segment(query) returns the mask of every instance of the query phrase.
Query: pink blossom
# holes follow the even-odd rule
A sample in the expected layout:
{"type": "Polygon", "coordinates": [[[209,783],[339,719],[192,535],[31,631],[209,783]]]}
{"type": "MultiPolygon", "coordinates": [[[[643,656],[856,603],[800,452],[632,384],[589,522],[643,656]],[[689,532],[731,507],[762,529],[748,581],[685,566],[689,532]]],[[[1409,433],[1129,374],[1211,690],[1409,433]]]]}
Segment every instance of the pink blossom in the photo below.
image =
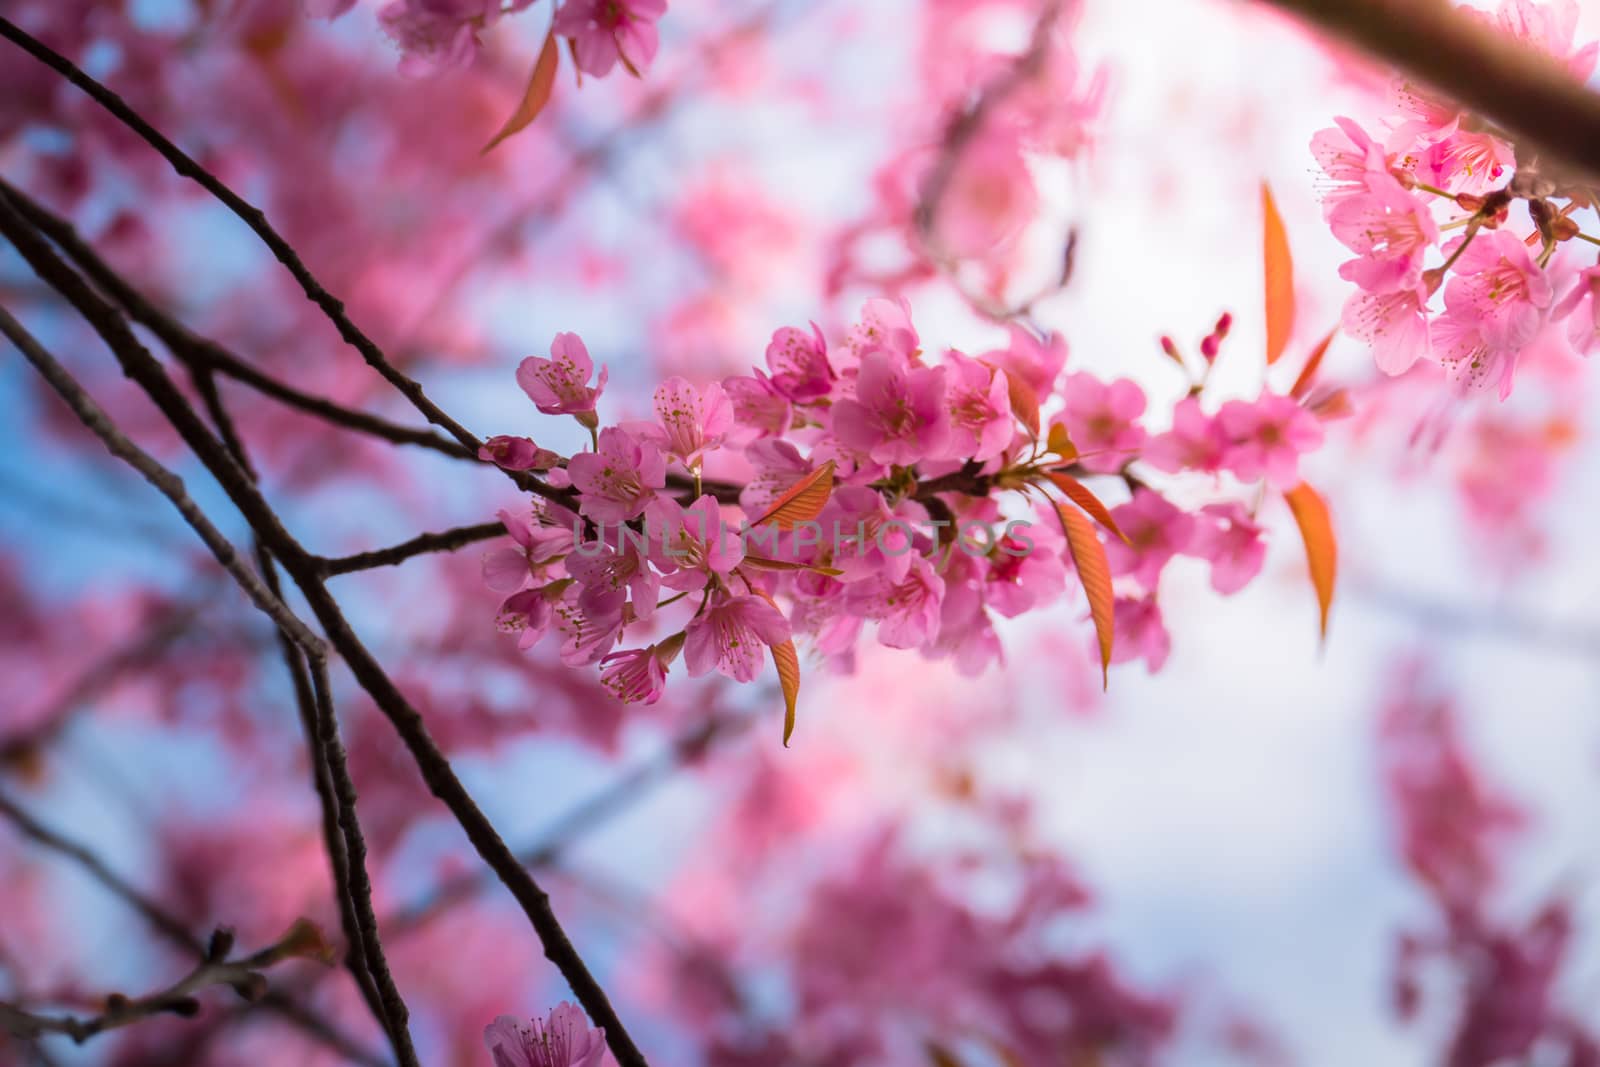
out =
{"type": "Polygon", "coordinates": [[[1242,480],[1250,481],[1263,477],[1276,488],[1292,488],[1298,480],[1299,456],[1319,447],[1324,437],[1320,421],[1291,397],[1265,392],[1254,402],[1235,400],[1224,403],[1216,417],[1231,441],[1225,467],[1242,480]]]}
{"type": "MultiPolygon", "coordinates": [[[[475,59],[479,46],[478,31],[497,20],[501,13],[501,0],[394,0],[378,11],[379,22],[403,52],[401,72],[414,76],[466,66],[475,59]]],[[[333,3],[330,16],[339,13],[340,3],[333,3]]],[[[532,0],[523,0],[517,7],[527,6],[532,0]]]]}
{"type": "Polygon", "coordinates": [[[523,590],[513,594],[502,603],[497,613],[496,624],[502,632],[519,634],[518,647],[523,650],[533,647],[547,632],[555,617],[552,598],[547,588],[523,590]]]}
{"type": "Polygon", "coordinates": [[[1507,171],[1515,166],[1515,152],[1509,143],[1489,133],[1457,130],[1445,138],[1430,145],[1413,159],[1411,170],[1418,179],[1454,192],[1483,193],[1502,184],[1507,171]]]}
{"type": "Polygon", "coordinates": [[[1392,375],[1404,374],[1418,358],[1432,358],[1433,346],[1427,315],[1427,291],[1420,283],[1413,287],[1383,293],[1355,292],[1347,301],[1342,311],[1341,325],[1351,335],[1372,345],[1376,364],[1382,372],[1392,375]]]}
{"type": "Polygon", "coordinates": [[[522,361],[515,373],[518,383],[543,414],[573,414],[590,426],[593,421],[596,402],[607,382],[607,369],[603,367],[593,388],[588,385],[594,367],[586,347],[577,334],[559,332],[551,344],[551,358],[529,356],[522,361]]]}
{"type": "Polygon", "coordinates": [[[945,370],[941,368],[910,368],[904,359],[888,349],[872,349],[862,357],[854,398],[839,399],[832,408],[832,426],[835,436],[848,447],[866,454],[876,462],[908,465],[943,453],[951,436],[950,418],[945,406],[945,370]]]}
{"type": "Polygon", "coordinates": [[[1174,407],[1172,429],[1151,438],[1141,453],[1142,458],[1154,468],[1170,473],[1185,471],[1216,473],[1222,469],[1229,445],[1227,434],[1215,417],[1204,412],[1199,397],[1187,396],[1174,407]]]}
{"type": "Polygon", "coordinates": [[[947,402],[950,412],[952,433],[949,448],[953,454],[981,462],[1000,455],[1011,442],[1015,432],[1006,374],[952,350],[944,361],[947,371],[947,402]]]}
{"type": "Polygon", "coordinates": [[[1146,409],[1146,398],[1138,385],[1129,379],[1119,379],[1108,384],[1087,373],[1079,372],[1067,377],[1062,392],[1065,407],[1054,420],[1063,424],[1082,457],[1081,462],[1086,469],[1098,472],[1111,472],[1121,468],[1145,442],[1147,432],[1136,422],[1146,409]]]}
{"type": "Polygon", "coordinates": [[[781,393],[797,404],[806,404],[828,395],[837,376],[828,360],[826,343],[819,328],[813,323],[810,335],[794,327],[784,327],[774,332],[765,354],[773,386],[781,393]]]}
{"type": "Polygon", "coordinates": [[[1050,516],[1037,518],[1027,526],[1001,535],[988,555],[981,560],[983,602],[1001,616],[1014,618],[1051,602],[1066,588],[1067,571],[1062,557],[1063,537],[1050,525],[1060,520],[1050,516]]]}
{"type": "Polygon", "coordinates": [[[584,514],[597,521],[619,523],[637,517],[665,484],[665,458],[655,444],[640,441],[621,428],[609,427],[599,433],[597,450],[572,456],[567,468],[573,484],[580,492],[580,506],[584,514]]]}
{"type": "Polygon", "coordinates": [[[594,663],[607,653],[620,637],[625,620],[624,605],[616,600],[585,601],[581,587],[568,586],[553,605],[555,626],[563,637],[559,658],[568,666],[583,666],[594,663]]]}
{"type": "Polygon", "coordinates": [[[1324,187],[1324,214],[1329,215],[1346,199],[1368,193],[1369,179],[1375,174],[1387,174],[1384,151],[1358,124],[1347,118],[1335,118],[1336,127],[1317,131],[1311,142],[1311,152],[1331,183],[1324,187]]]}
{"type": "Polygon", "coordinates": [[[841,572],[842,581],[853,582],[879,575],[895,583],[904,579],[913,559],[913,526],[892,510],[879,492],[868,487],[842,486],[835,491],[818,519],[822,532],[821,540],[830,546],[840,546],[831,563],[841,572]]]}
{"type": "Polygon", "coordinates": [[[650,539],[651,561],[665,573],[662,583],[673,590],[698,590],[713,582],[723,582],[745,556],[741,534],[723,521],[719,504],[713,496],[703,495],[686,508],[665,497],[654,500],[646,511],[646,524],[650,539]]]}
{"type": "Polygon", "coordinates": [[[878,620],[878,638],[881,643],[892,648],[919,648],[934,640],[938,635],[945,584],[925,558],[916,555],[911,561],[904,578],[897,581],[884,576],[849,586],[848,601],[850,608],[867,618],[878,620]]]}
{"type": "Polygon", "coordinates": [[[736,376],[723,379],[722,386],[731,407],[735,424],[742,429],[755,432],[756,437],[771,437],[785,433],[791,428],[793,417],[790,401],[776,386],[774,382],[758,370],[750,376],[736,376]]]}
{"type": "Polygon", "coordinates": [[[610,613],[631,597],[634,618],[641,621],[649,619],[655,608],[661,582],[634,538],[622,535],[622,527],[611,530],[605,540],[578,544],[565,561],[568,573],[584,587],[579,603],[586,612],[610,613]]]}
{"type": "Polygon", "coordinates": [[[487,586],[497,592],[511,592],[521,588],[531,579],[543,575],[548,564],[561,559],[573,550],[573,533],[570,527],[530,521],[530,516],[503,509],[497,514],[514,544],[487,551],[483,558],[483,575],[487,586]]]}
{"type": "Polygon", "coordinates": [[[1230,595],[1244,588],[1260,571],[1265,558],[1266,546],[1262,538],[1263,527],[1253,521],[1243,506],[1236,503],[1210,505],[1202,508],[1187,553],[1211,562],[1211,585],[1221,595],[1230,595]]]}
{"type": "Polygon", "coordinates": [[[1420,278],[1424,254],[1439,240],[1439,230],[1428,206],[1386,174],[1372,180],[1369,192],[1344,199],[1329,213],[1328,220],[1335,236],[1359,256],[1341,266],[1339,275],[1369,291],[1384,291],[1415,286],[1420,278]]]}
{"type": "Polygon", "coordinates": [[[720,384],[712,383],[698,389],[680,376],[667,379],[654,393],[654,406],[660,426],[650,426],[650,437],[672,457],[691,469],[699,468],[704,453],[720,446],[733,424],[733,409],[720,384]]]}
{"type": "Polygon", "coordinates": [[[1155,491],[1139,488],[1128,502],[1110,510],[1128,541],[1108,537],[1106,544],[1107,559],[1113,575],[1130,575],[1146,589],[1155,589],[1161,571],[1174,555],[1188,551],[1195,529],[1195,522],[1192,516],[1180,510],[1155,491]]]}
{"type": "Polygon", "coordinates": [[[1566,320],[1568,338],[1575,351],[1584,356],[1590,355],[1596,344],[1600,342],[1600,265],[1580,271],[1576,284],[1552,311],[1552,319],[1566,320]]]}
{"type": "Polygon", "coordinates": [[[606,1049],[603,1028],[588,1028],[587,1019],[576,1005],[563,1001],[552,1010],[547,1020],[526,1022],[503,1014],[485,1029],[484,1040],[493,1057],[494,1067],[600,1067],[606,1049]]]}
{"type": "Polygon", "coordinates": [[[1509,394],[1517,357],[1537,334],[1552,303],[1552,285],[1522,240],[1506,229],[1481,233],[1459,254],[1454,275],[1445,290],[1446,312],[1433,324],[1432,337],[1436,355],[1456,380],[1467,386],[1498,384],[1502,396],[1509,394]]]}
{"type": "Polygon", "coordinates": [[[1067,357],[1066,341],[1058,334],[1052,333],[1042,340],[1026,328],[1014,325],[1009,328],[1010,342],[1008,348],[987,352],[981,357],[982,361],[1005,372],[1008,382],[1021,382],[1037,397],[1045,397],[1054,391],[1067,357]]]}
{"type": "MultiPolygon", "coordinates": [[[[1112,657],[1113,664],[1143,659],[1150,674],[1159,671],[1169,656],[1171,648],[1170,636],[1164,625],[1154,592],[1139,598],[1119,597],[1114,601],[1113,620],[1116,636],[1112,657]]],[[[1091,645],[1091,655],[1098,657],[1098,645],[1091,645]]]]}
{"type": "Polygon", "coordinates": [[[740,504],[752,520],[767,511],[775,500],[812,470],[813,466],[791,442],[783,440],[763,439],[754,442],[746,448],[745,457],[755,469],[740,493],[740,504]]]}
{"type": "Polygon", "coordinates": [[[616,651],[603,656],[598,663],[602,669],[601,683],[624,703],[648,705],[656,704],[664,693],[667,667],[656,645],[647,648],[616,651]]]}
{"type": "Polygon", "coordinates": [[[607,75],[619,60],[632,73],[639,77],[653,60],[659,47],[659,35],[655,23],[666,11],[666,0],[566,0],[557,11],[552,28],[556,33],[571,39],[578,69],[599,78],[607,75]]]}
{"type": "Polygon", "coordinates": [[[905,299],[872,298],[864,302],[860,321],[849,331],[847,342],[848,350],[859,362],[873,349],[885,349],[910,361],[919,352],[920,338],[912,322],[909,304],[905,299]]]}
{"type": "Polygon", "coordinates": [[[530,438],[508,435],[499,435],[486,440],[478,451],[478,459],[487,462],[493,462],[505,470],[518,471],[549,469],[559,462],[560,457],[551,451],[539,448],[530,438]]]}
{"type": "Polygon", "coordinates": [[[765,648],[790,640],[790,626],[776,607],[763,598],[752,595],[735,595],[719,591],[711,594],[711,600],[688,626],[685,648],[685,662],[689,676],[697,677],[714,670],[739,682],[750,682],[761,669],[765,648]]]}

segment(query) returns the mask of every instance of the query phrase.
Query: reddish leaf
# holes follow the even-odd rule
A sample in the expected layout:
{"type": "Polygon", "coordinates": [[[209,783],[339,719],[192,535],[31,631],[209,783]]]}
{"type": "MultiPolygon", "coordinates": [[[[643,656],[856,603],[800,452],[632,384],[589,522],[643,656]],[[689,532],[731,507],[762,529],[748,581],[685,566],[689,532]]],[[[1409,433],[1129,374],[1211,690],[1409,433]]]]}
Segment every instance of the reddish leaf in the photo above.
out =
{"type": "Polygon", "coordinates": [[[785,714],[782,741],[787,748],[795,725],[797,701],[800,685],[800,669],[798,655],[794,644],[792,640],[771,647],[771,655],[779,676],[785,702],[785,714]]]}
{"type": "Polygon", "coordinates": [[[835,463],[830,460],[789,488],[764,515],[750,524],[757,527],[771,522],[780,530],[792,530],[797,523],[815,520],[822,511],[831,495],[835,463]]]}
{"type": "Polygon", "coordinates": [[[1336,325],[1312,351],[1290,391],[1291,398],[1300,399],[1309,391],[1314,382],[1316,374],[1327,350],[1339,330],[1336,325]]]}
{"type": "Polygon", "coordinates": [[[1047,471],[1047,476],[1070,500],[1125,543],[1132,544],[1120,529],[1107,508],[1089,489],[1076,479],[1061,471],[1047,471]]]}
{"type": "Polygon", "coordinates": [[[1293,268],[1286,232],[1269,187],[1264,181],[1261,186],[1264,221],[1264,260],[1265,282],[1266,347],[1267,363],[1272,365],[1281,357],[1292,332],[1295,311],[1293,268]]]}
{"type": "Polygon", "coordinates": [[[1337,544],[1330,515],[1324,499],[1307,484],[1303,482],[1284,494],[1297,522],[1305,545],[1310,575],[1319,603],[1321,637],[1326,638],[1329,613],[1334,592],[1337,568],[1337,544]]]}
{"type": "Polygon", "coordinates": [[[1010,403],[1013,413],[1029,430],[1036,439],[1041,429],[1040,401],[1034,389],[1017,375],[1007,374],[1007,380],[1010,403]]]}
{"type": "Polygon", "coordinates": [[[1103,687],[1108,686],[1108,671],[1112,653],[1114,636],[1114,594],[1109,566],[1105,551],[1090,520],[1081,512],[1058,504],[1056,510],[1064,528],[1070,552],[1089,603],[1101,655],[1103,687]]]}
{"type": "Polygon", "coordinates": [[[547,104],[551,97],[559,60],[559,51],[553,31],[546,38],[518,107],[502,127],[484,147],[481,153],[487,153],[504,140],[525,128],[534,120],[547,104]]]}
{"type": "Polygon", "coordinates": [[[963,1062],[948,1048],[936,1042],[930,1040],[925,1042],[924,1046],[928,1061],[931,1067],[964,1067],[963,1062]]]}

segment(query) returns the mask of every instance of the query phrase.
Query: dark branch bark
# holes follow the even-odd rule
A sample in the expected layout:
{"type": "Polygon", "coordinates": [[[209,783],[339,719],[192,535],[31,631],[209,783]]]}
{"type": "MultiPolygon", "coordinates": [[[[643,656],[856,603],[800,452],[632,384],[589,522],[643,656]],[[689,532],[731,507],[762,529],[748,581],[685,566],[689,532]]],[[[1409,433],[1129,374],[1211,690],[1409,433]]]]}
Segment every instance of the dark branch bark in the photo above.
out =
{"type": "MultiPolygon", "coordinates": [[[[132,332],[119,312],[65,264],[5,197],[0,197],[0,231],[12,241],[35,272],[69,301],[104,340],[128,376],[139,384],[219,483],[270,551],[279,559],[302,592],[335,649],[401,737],[431,791],[447,805],[482,858],[512,893],[538,934],[546,954],[560,970],[593,1022],[605,1029],[607,1040],[621,1067],[643,1067],[647,1063],[550,907],[548,896],[523,867],[462,784],[421,717],[358,638],[324,584],[314,558],[289,533],[242,468],[204,424],[155,359],[132,332]]],[[[244,580],[260,589],[256,576],[246,568],[244,580]]]]}
{"type": "Polygon", "coordinates": [[[1473,18],[1443,0],[1265,0],[1287,12],[1424,82],[1500,127],[1517,146],[1519,163],[1535,155],[1580,171],[1592,178],[1600,176],[1600,98],[1544,55],[1473,18]]]}
{"type": "Polygon", "coordinates": [[[425,533],[387,548],[375,550],[344,557],[323,559],[318,562],[324,575],[333,576],[399,564],[418,555],[439,552],[452,552],[468,545],[501,536],[507,532],[499,521],[455,528],[435,533],[425,533]]]}

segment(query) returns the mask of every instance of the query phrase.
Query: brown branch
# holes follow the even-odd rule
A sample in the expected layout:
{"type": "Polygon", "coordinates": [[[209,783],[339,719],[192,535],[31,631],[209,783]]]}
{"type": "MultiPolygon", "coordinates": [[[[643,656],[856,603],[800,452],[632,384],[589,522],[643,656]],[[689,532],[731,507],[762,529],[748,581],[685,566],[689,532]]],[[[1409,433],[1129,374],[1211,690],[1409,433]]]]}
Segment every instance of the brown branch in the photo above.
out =
{"type": "Polygon", "coordinates": [[[142,294],[106,263],[70,222],[52,212],[13,185],[0,178],[0,194],[9,197],[17,209],[135,321],[150,329],[175,356],[192,367],[209,367],[287,405],[348,430],[367,434],[394,443],[425,447],[454,458],[480,462],[474,453],[433,431],[405,426],[372,414],[349,408],[286,384],[241,359],[215,341],[193,332],[142,294]]]}
{"type": "MultiPolygon", "coordinates": [[[[37,274],[69,301],[104,340],[128,376],[140,386],[219,483],[261,539],[295,580],[335,649],[405,743],[429,788],[446,804],[481,857],[512,893],[537,933],[548,958],[556,965],[595,1024],[604,1028],[608,1042],[621,1067],[643,1067],[647,1063],[550,907],[548,896],[522,866],[462,784],[421,717],[358,638],[323,582],[315,559],[290,534],[249,477],[205,425],[154,358],[132,332],[120,313],[65,264],[5,198],[0,196],[0,227],[37,274]]],[[[253,573],[245,570],[249,583],[260,586],[253,573]]]]}
{"type": "MultiPolygon", "coordinates": [[[[253,602],[304,655],[311,671],[321,742],[340,801],[339,821],[350,856],[350,890],[365,932],[373,932],[362,944],[366,966],[376,985],[383,1008],[383,1021],[403,1067],[419,1067],[406,1027],[408,1014],[377,944],[370,885],[363,865],[365,850],[354,810],[355,795],[346,770],[341,781],[339,772],[344,762],[326,678],[326,647],[239,557],[235,549],[189,498],[180,479],[131,442],[74,379],[10,314],[0,307],[0,329],[113,454],[125,460],[165,494],[253,602]]],[[[27,223],[1,198],[0,211],[7,234],[23,249],[31,236],[15,228],[27,223]]],[[[49,252],[41,243],[26,252],[49,252]]]]}
{"type": "Polygon", "coordinates": [[[1427,84],[1499,126],[1517,146],[1519,162],[1534,152],[1590,175],[1600,177],[1600,95],[1591,92],[1545,55],[1440,0],[1265,0],[1276,7],[1427,84]]]}
{"type": "Polygon", "coordinates": [[[287,958],[304,955],[306,929],[298,923],[278,943],[239,960],[226,959],[232,947],[232,932],[218,930],[210,946],[202,947],[202,958],[189,973],[168,988],[135,999],[115,994],[107,997],[105,1011],[92,1017],[35,1014],[8,1002],[0,1002],[0,1026],[16,1037],[32,1041],[46,1033],[64,1034],[80,1045],[96,1035],[165,1013],[192,1018],[201,1007],[194,994],[210,986],[227,985],[246,1001],[257,1002],[267,993],[267,984],[261,970],[287,958]]]}
{"type": "Polygon", "coordinates": [[[333,576],[399,564],[418,555],[439,552],[452,552],[468,545],[504,535],[505,527],[498,521],[454,528],[436,533],[424,533],[390,547],[337,558],[323,558],[317,561],[324,575],[333,576]]]}

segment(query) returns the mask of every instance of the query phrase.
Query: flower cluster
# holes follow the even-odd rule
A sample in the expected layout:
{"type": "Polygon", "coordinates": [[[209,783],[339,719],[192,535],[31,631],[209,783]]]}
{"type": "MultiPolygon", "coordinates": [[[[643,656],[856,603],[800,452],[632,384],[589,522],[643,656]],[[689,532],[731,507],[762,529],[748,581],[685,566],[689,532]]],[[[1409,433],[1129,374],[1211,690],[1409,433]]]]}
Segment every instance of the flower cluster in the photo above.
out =
{"type": "MultiPolygon", "coordinates": [[[[1342,324],[1349,333],[1372,344],[1379,369],[1399,375],[1421,358],[1438,362],[1461,388],[1491,387],[1508,396],[1520,356],[1543,337],[1588,354],[1600,333],[1595,292],[1600,283],[1600,266],[1579,271],[1558,250],[1575,238],[1600,245],[1600,239],[1582,232],[1574,212],[1594,206],[1589,189],[1516,158],[1512,145],[1477,117],[1408,82],[1397,81],[1390,92],[1393,109],[1378,137],[1347,117],[1315,135],[1311,148],[1326,177],[1324,215],[1335,236],[1356,256],[1340,268],[1341,276],[1359,287],[1344,306],[1342,324]],[[1431,253],[1442,257],[1437,266],[1427,266],[1431,253]],[[1565,322],[1565,333],[1545,330],[1565,322]]],[[[1575,78],[1586,79],[1595,68],[1597,44],[1576,48],[1573,39],[1578,12],[1575,0],[1502,0],[1494,20],[1501,30],[1545,54],[1575,78]]]]}
{"type": "MultiPolygon", "coordinates": [[[[701,387],[675,377],[655,391],[655,419],[602,426],[595,411],[605,380],[575,334],[558,335],[549,356],[525,359],[516,378],[542,413],[571,415],[592,433],[593,447],[564,462],[526,438],[499,437],[486,444],[482,457],[514,470],[546,468],[544,493],[528,508],[500,513],[511,540],[485,556],[486,582],[505,596],[498,621],[528,648],[553,631],[568,665],[600,664],[604,684],[624,701],[655,702],[680,652],[691,677],[716,671],[742,683],[754,680],[769,652],[780,667],[796,662],[792,639],[803,636],[820,656],[847,668],[868,626],[880,644],[952,661],[974,674],[1002,656],[994,622],[1047,606],[1076,581],[1087,593],[1102,663],[1143,657],[1152,671],[1162,666],[1169,644],[1156,600],[1161,573],[1180,554],[1206,561],[1217,592],[1236,593],[1260,571],[1266,547],[1247,492],[1218,495],[1224,479],[1247,490],[1260,481],[1283,491],[1297,485],[1299,457],[1322,443],[1321,417],[1337,407],[1322,398],[1270,393],[1206,408],[1203,373],[1172,414],[1171,428],[1152,434],[1141,424],[1147,397],[1135,382],[1064,373],[1065,345],[1015,329],[1007,346],[975,357],[949,349],[937,363],[927,358],[905,303],[873,299],[845,338],[831,346],[817,327],[778,329],[765,352],[765,368],[701,387]],[[1210,492],[1187,509],[1150,484],[1150,473],[1203,475],[1210,492]],[[1083,481],[1096,478],[1128,499],[1108,509],[1083,481]],[[667,635],[620,651],[625,635],[667,635]],[[707,466],[739,474],[735,481],[708,481],[707,466]]],[[[1208,370],[1231,320],[1226,315],[1200,347],[1208,370]]]]}
{"type": "MultiPolygon", "coordinates": [[[[481,45],[480,34],[502,16],[528,8],[534,0],[392,0],[379,11],[380,23],[403,52],[402,70],[413,75],[466,66],[474,60],[481,45]]],[[[551,30],[568,41],[579,71],[598,77],[606,76],[620,63],[631,73],[640,77],[658,51],[657,21],[666,11],[666,0],[564,0],[555,12],[551,30]]],[[[332,17],[348,9],[350,4],[337,2],[318,10],[332,17]]]]}

